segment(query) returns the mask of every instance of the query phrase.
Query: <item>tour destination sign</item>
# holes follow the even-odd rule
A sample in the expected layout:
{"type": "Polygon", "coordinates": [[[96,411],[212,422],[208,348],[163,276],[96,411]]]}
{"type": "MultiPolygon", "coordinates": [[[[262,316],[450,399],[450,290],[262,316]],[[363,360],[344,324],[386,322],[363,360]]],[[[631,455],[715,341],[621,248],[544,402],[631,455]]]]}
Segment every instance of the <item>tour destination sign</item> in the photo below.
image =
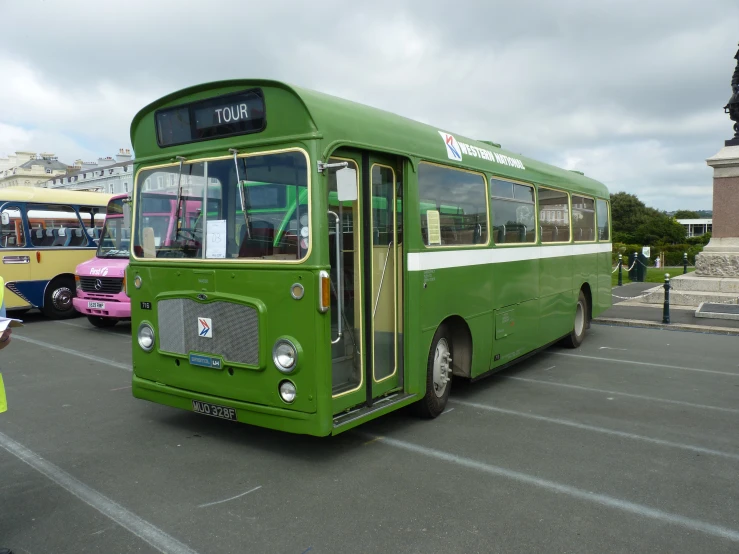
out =
{"type": "Polygon", "coordinates": [[[236,135],[260,132],[266,127],[266,121],[264,97],[261,89],[251,89],[246,91],[225,95],[157,111],[156,114],[157,140],[160,147],[164,147],[236,135]]]}

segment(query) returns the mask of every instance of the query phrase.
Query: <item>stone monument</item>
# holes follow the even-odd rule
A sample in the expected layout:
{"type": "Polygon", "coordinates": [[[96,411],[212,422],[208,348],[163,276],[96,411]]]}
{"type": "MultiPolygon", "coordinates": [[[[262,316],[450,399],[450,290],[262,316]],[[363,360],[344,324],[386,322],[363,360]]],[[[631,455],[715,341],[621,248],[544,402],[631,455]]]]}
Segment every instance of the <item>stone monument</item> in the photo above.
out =
{"type": "Polygon", "coordinates": [[[713,228],[711,240],[696,260],[696,275],[702,276],[739,278],[739,49],[735,56],[737,63],[731,83],[732,95],[724,109],[734,123],[734,137],[726,141],[724,147],[714,156],[707,160],[707,164],[714,168],[713,189],[713,228]]]}
{"type": "MultiPolygon", "coordinates": [[[[672,279],[671,303],[676,305],[698,307],[695,316],[725,319],[739,319],[739,268],[739,49],[735,56],[737,63],[731,83],[732,95],[724,109],[734,123],[734,135],[717,154],[707,160],[707,164],[714,169],[713,186],[713,226],[711,239],[702,252],[696,257],[695,272],[677,276],[672,279]]],[[[640,301],[651,304],[663,304],[665,290],[660,286],[649,290],[640,301]]]]}

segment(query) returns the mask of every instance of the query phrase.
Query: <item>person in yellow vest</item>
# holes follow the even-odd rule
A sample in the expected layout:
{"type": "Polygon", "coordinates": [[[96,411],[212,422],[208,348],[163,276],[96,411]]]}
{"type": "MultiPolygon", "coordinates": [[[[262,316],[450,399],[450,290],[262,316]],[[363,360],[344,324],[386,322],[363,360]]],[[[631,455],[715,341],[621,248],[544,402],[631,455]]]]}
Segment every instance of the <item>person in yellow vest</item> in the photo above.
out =
{"type": "MultiPolygon", "coordinates": [[[[2,374],[0,374],[0,413],[7,411],[7,404],[4,386],[2,378],[2,374]]],[[[0,277],[0,317],[6,317],[6,310],[4,302],[4,281],[2,277],[0,277]]],[[[7,328],[0,336],[0,350],[4,349],[10,342],[10,336],[12,332],[10,328],[7,328]]],[[[13,554],[11,549],[0,547],[0,554],[13,554]]]]}
{"type": "MultiPolygon", "coordinates": [[[[2,374],[0,374],[0,413],[7,411],[7,402],[2,378],[2,374]]],[[[4,302],[4,281],[2,277],[0,277],[0,317],[6,317],[6,310],[4,302]]],[[[4,349],[10,342],[10,338],[12,331],[9,327],[0,336],[0,350],[4,349]]],[[[1,548],[0,550],[0,554],[4,554],[1,548]]]]}

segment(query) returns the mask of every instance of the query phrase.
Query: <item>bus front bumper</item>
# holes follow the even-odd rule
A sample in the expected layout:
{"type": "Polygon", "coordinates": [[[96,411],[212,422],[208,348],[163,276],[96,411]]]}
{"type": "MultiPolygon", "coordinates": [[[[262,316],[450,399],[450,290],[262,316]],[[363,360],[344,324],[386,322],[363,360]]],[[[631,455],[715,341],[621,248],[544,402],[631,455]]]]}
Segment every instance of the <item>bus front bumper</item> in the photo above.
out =
{"type": "Polygon", "coordinates": [[[185,390],[141,378],[133,374],[132,391],[135,398],[146,400],[156,403],[193,412],[193,401],[204,402],[235,409],[238,422],[254,425],[285,432],[318,436],[326,436],[331,434],[332,422],[330,416],[323,425],[317,412],[312,414],[286,409],[238,401],[185,390]]]}

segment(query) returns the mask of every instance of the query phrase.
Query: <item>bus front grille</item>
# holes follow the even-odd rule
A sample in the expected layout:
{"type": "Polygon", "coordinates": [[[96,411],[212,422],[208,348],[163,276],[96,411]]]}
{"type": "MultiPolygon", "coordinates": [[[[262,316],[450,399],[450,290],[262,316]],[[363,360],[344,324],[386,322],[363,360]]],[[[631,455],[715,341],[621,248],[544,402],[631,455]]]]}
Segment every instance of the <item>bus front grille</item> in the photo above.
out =
{"type": "Polygon", "coordinates": [[[123,278],[97,277],[80,277],[80,283],[82,291],[88,293],[116,294],[121,292],[123,288],[123,278]]]}
{"type": "Polygon", "coordinates": [[[157,302],[160,351],[186,355],[191,352],[220,355],[226,362],[245,364],[259,366],[259,321],[257,309],[245,305],[221,301],[204,304],[188,299],[168,299],[157,302]],[[198,318],[207,318],[211,319],[212,338],[198,336],[198,318]]]}

